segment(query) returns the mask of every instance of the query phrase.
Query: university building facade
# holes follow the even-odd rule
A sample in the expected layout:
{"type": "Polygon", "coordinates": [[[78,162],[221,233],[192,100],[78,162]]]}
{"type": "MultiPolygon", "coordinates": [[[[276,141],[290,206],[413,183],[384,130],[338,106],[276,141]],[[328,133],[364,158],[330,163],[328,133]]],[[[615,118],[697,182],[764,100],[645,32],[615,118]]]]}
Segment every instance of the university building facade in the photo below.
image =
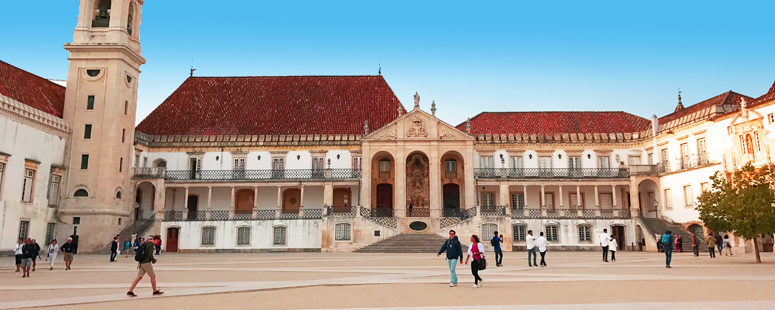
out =
{"type": "MultiPolygon", "coordinates": [[[[140,52],[139,28],[142,0],[83,0],[73,42],[64,46],[71,54],[66,87],[0,62],[0,198],[3,210],[0,252],[12,249],[18,237],[35,236],[40,240],[78,235],[82,251],[102,251],[116,234],[162,235],[166,252],[355,251],[400,234],[444,235],[452,228],[462,235],[479,234],[487,239],[497,230],[514,250],[523,247],[527,230],[545,233],[555,249],[582,250],[597,249],[597,237],[604,228],[615,235],[622,250],[655,250],[659,227],[678,227],[683,232],[706,232],[695,209],[697,196],[709,187],[709,177],[717,172],[728,175],[749,161],[758,166],[772,165],[770,147],[775,139],[769,129],[775,121],[775,86],[758,98],[728,92],[685,108],[680,100],[673,114],[647,119],[624,112],[484,112],[454,126],[436,117],[436,103],[428,104],[415,94],[413,106],[407,110],[381,76],[190,77],[136,127],[135,112],[140,66],[146,62],[140,52]]],[[[750,251],[750,244],[735,239],[735,251],[750,251]]]]}

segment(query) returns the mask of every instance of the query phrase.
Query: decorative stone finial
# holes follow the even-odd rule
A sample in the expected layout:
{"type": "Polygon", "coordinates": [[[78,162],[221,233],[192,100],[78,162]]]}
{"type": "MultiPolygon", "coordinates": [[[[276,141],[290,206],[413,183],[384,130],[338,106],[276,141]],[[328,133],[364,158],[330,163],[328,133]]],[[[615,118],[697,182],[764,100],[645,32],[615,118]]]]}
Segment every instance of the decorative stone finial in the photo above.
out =
{"type": "Polygon", "coordinates": [[[432,115],[436,116],[435,115],[436,109],[435,99],[432,103],[431,108],[432,115]]]}
{"type": "Polygon", "coordinates": [[[403,110],[401,106],[399,105],[397,108],[399,118],[402,114],[402,110],[403,110]]]}
{"type": "Polygon", "coordinates": [[[364,129],[365,136],[366,135],[370,134],[369,133],[369,129],[368,120],[365,120],[364,129]]]}
{"type": "Polygon", "coordinates": [[[678,95],[678,103],[674,111],[675,112],[676,112],[680,111],[684,109],[684,106],[682,105],[681,96],[681,92],[679,88],[678,95]]]}
{"type": "Polygon", "coordinates": [[[420,97],[418,93],[416,91],[416,94],[414,96],[414,102],[415,106],[414,107],[415,109],[419,109],[420,97]]]}
{"type": "Polygon", "coordinates": [[[471,132],[471,121],[469,117],[466,121],[466,123],[465,128],[467,133],[470,134],[471,132]]]}

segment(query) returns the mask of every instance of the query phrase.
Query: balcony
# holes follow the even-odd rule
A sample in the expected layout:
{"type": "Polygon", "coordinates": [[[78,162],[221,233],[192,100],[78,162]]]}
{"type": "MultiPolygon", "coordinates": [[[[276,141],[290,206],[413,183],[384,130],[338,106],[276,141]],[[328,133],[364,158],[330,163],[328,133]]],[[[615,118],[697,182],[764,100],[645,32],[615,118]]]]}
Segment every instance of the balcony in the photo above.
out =
{"type": "Polygon", "coordinates": [[[134,167],[134,178],[163,178],[165,175],[166,168],[162,167],[134,167]]]}
{"type": "Polygon", "coordinates": [[[624,179],[629,178],[631,172],[626,168],[475,168],[475,175],[477,179],[512,179],[516,180],[533,179],[624,179]]]}
{"type": "Polygon", "coordinates": [[[163,221],[240,221],[263,220],[271,220],[280,219],[285,220],[308,219],[322,219],[323,215],[323,209],[301,209],[301,212],[291,213],[284,213],[280,210],[256,210],[252,212],[236,212],[232,210],[193,211],[192,212],[182,211],[165,211],[163,221]]]}
{"type": "Polygon", "coordinates": [[[630,219],[630,210],[616,209],[553,209],[549,208],[537,209],[513,208],[510,216],[514,219],[630,219]]]}
{"type": "Polygon", "coordinates": [[[677,172],[685,170],[688,170],[705,166],[717,164],[718,162],[709,160],[711,159],[706,155],[698,157],[693,155],[684,159],[679,159],[674,162],[668,161],[663,161],[658,167],[658,173],[662,174],[663,173],[677,172]]]}
{"type": "Polygon", "coordinates": [[[658,165],[629,165],[629,171],[631,175],[657,175],[658,171],[658,165]]]}
{"type": "Polygon", "coordinates": [[[291,180],[295,181],[300,180],[356,180],[361,178],[361,170],[351,169],[297,169],[275,170],[268,169],[266,170],[167,170],[164,175],[165,180],[172,182],[191,181],[208,181],[215,182],[238,181],[284,181],[291,180]]]}

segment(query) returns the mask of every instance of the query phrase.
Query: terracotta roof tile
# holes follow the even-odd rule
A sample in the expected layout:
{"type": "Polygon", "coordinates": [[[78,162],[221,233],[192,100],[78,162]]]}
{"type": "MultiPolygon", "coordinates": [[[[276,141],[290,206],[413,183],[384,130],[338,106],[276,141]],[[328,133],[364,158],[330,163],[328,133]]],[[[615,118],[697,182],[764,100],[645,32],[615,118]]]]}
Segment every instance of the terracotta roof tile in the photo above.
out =
{"type": "MultiPolygon", "coordinates": [[[[475,135],[484,134],[551,134],[574,133],[629,133],[643,131],[649,128],[650,120],[624,112],[546,112],[483,112],[471,119],[471,134],[475,135]]],[[[456,127],[465,132],[465,122],[456,127]]]]}
{"type": "Polygon", "coordinates": [[[138,131],[151,135],[278,135],[325,134],[364,134],[364,123],[367,119],[371,132],[396,119],[400,102],[382,76],[267,76],[263,77],[190,77],[168,98],[137,126],[138,131]]]}
{"type": "Polygon", "coordinates": [[[775,84],[774,82],[772,86],[767,93],[759,97],[751,102],[749,100],[749,106],[752,107],[756,105],[774,100],[775,100],[775,84]]]}
{"type": "Polygon", "coordinates": [[[660,117],[658,121],[661,128],[663,125],[695,113],[716,105],[727,105],[727,111],[733,111],[739,109],[739,105],[741,101],[741,98],[745,98],[749,103],[755,99],[753,98],[730,91],[729,91],[698,103],[679,110],[678,109],[673,113],[660,117]]]}
{"type": "Polygon", "coordinates": [[[0,94],[8,97],[34,108],[61,118],[63,115],[65,92],[65,88],[48,80],[13,66],[0,60],[0,94]]]}

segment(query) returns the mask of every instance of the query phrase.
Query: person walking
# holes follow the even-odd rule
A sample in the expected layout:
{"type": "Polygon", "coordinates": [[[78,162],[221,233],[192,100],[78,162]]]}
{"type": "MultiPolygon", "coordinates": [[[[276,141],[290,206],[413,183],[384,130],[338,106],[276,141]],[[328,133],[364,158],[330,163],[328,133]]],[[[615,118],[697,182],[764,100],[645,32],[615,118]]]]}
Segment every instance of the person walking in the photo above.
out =
{"type": "Polygon", "coordinates": [[[715,258],[716,241],[715,237],[711,234],[709,234],[707,240],[706,239],[706,244],[708,248],[709,254],[711,258],[715,258]]]}
{"type": "Polygon", "coordinates": [[[731,241],[728,235],[725,235],[723,238],[723,246],[725,254],[726,255],[733,255],[732,250],[731,241]]]}
{"type": "Polygon", "coordinates": [[[484,247],[481,243],[479,237],[473,234],[471,238],[471,243],[468,248],[468,254],[465,263],[468,264],[470,258],[474,258],[471,262],[471,270],[474,277],[475,281],[473,288],[478,288],[482,286],[483,281],[478,273],[482,268],[481,262],[484,252],[484,247]]]}
{"type": "Polygon", "coordinates": [[[673,247],[670,245],[672,245],[674,241],[672,235],[671,236],[671,231],[667,230],[662,236],[661,240],[663,244],[665,244],[664,248],[666,259],[666,268],[673,268],[669,265],[671,264],[673,247]]]}
{"type": "Polygon", "coordinates": [[[116,260],[118,248],[118,237],[114,237],[114,238],[111,243],[111,247],[110,262],[115,262],[116,260]]]}
{"type": "Polygon", "coordinates": [[[537,247],[541,257],[540,266],[542,267],[546,267],[547,265],[545,262],[545,254],[547,249],[547,245],[549,244],[548,240],[544,237],[544,232],[539,232],[539,236],[536,240],[536,247],[537,247]]]}
{"type": "Polygon", "coordinates": [[[47,257],[49,261],[50,265],[50,270],[54,270],[53,269],[57,255],[60,249],[59,245],[57,245],[57,240],[53,239],[50,245],[48,246],[47,251],[47,257]]]}
{"type": "Polygon", "coordinates": [[[34,272],[36,269],[36,262],[39,258],[41,248],[37,242],[36,243],[36,239],[32,239],[32,243],[34,251],[33,253],[34,255],[32,261],[32,271],[34,272]]]}
{"type": "Polygon", "coordinates": [[[446,252],[446,258],[447,258],[450,271],[450,287],[457,286],[458,280],[456,273],[456,267],[457,263],[463,264],[463,260],[462,247],[454,230],[449,230],[449,237],[442,246],[437,256],[438,258],[442,253],[446,252]]]}
{"type": "Polygon", "coordinates": [[[675,238],[675,243],[676,251],[678,251],[680,253],[684,252],[683,251],[683,241],[681,235],[676,235],[675,238]]]}
{"type": "Polygon", "coordinates": [[[699,240],[697,236],[693,232],[692,237],[692,247],[693,253],[695,257],[699,257],[699,240]]]}
{"type": "Polygon", "coordinates": [[[33,239],[27,238],[25,244],[22,248],[22,261],[21,265],[23,274],[22,278],[30,277],[30,271],[32,264],[33,260],[35,256],[34,254],[35,248],[31,240],[33,239]]]}
{"type": "Polygon", "coordinates": [[[537,258],[536,257],[536,248],[535,250],[536,242],[536,237],[533,236],[533,234],[532,230],[528,230],[528,234],[526,237],[526,245],[528,256],[528,261],[529,267],[533,267],[534,266],[538,267],[538,264],[536,262],[537,258]],[[531,255],[532,257],[532,264],[531,261],[531,255]]]}
{"type": "Polygon", "coordinates": [[[123,249],[123,250],[127,252],[125,254],[128,256],[130,254],[131,244],[130,240],[128,239],[124,242],[123,249]]]}
{"type": "Polygon", "coordinates": [[[611,239],[609,243],[609,249],[611,256],[611,261],[615,262],[616,261],[615,256],[615,254],[617,250],[618,244],[617,240],[615,236],[611,236],[611,239]]]}
{"type": "Polygon", "coordinates": [[[495,230],[493,238],[491,240],[491,244],[493,247],[495,254],[496,266],[498,267],[502,267],[502,263],[503,255],[501,247],[502,239],[502,238],[498,236],[498,232],[496,231],[495,230]]]}
{"type": "Polygon", "coordinates": [[[721,235],[717,232],[714,237],[715,239],[715,243],[718,250],[719,255],[722,254],[723,248],[723,239],[721,235]]]}
{"type": "Polygon", "coordinates": [[[14,250],[16,267],[16,272],[20,272],[21,270],[21,265],[23,257],[23,253],[24,241],[21,237],[17,243],[14,250]]]}
{"type": "Polygon", "coordinates": [[[157,235],[153,237],[153,242],[155,246],[156,253],[154,254],[159,255],[160,255],[161,251],[161,247],[162,243],[161,237],[158,235],[157,235]]]}
{"type": "Polygon", "coordinates": [[[599,236],[600,244],[601,247],[603,252],[603,260],[604,262],[608,262],[608,258],[609,244],[611,239],[607,232],[607,229],[603,229],[603,233],[599,236]]]}
{"type": "Polygon", "coordinates": [[[134,289],[145,274],[148,274],[152,287],[154,296],[163,294],[163,292],[157,289],[156,282],[156,276],[153,269],[153,265],[158,261],[153,257],[155,246],[151,239],[139,248],[135,256],[135,260],[138,261],[138,274],[127,293],[128,297],[134,297],[138,296],[133,291],[134,289]]]}
{"type": "Polygon", "coordinates": [[[69,270],[71,269],[71,265],[73,261],[73,255],[75,251],[75,246],[74,246],[72,238],[68,238],[65,244],[62,245],[60,249],[64,254],[64,260],[66,268],[65,270],[69,270]]]}

